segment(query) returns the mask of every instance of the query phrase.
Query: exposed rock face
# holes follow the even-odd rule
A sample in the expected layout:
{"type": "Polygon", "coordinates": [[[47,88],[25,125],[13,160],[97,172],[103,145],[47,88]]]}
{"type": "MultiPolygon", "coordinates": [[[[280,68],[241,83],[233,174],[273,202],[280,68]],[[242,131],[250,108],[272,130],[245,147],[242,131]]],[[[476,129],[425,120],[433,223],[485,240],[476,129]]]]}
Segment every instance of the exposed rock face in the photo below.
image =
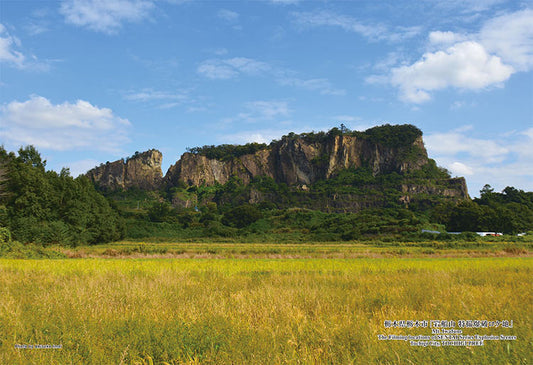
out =
{"type": "Polygon", "coordinates": [[[189,185],[199,186],[203,184],[207,185],[224,184],[234,175],[247,184],[256,176],[267,176],[273,178],[276,182],[291,185],[309,185],[321,179],[328,179],[343,169],[370,166],[374,174],[394,172],[400,173],[420,168],[428,162],[427,154],[421,137],[417,138],[411,146],[394,148],[385,146],[352,136],[340,135],[330,139],[325,143],[309,143],[301,138],[285,138],[267,149],[261,150],[253,154],[245,155],[226,161],[210,159],[202,155],[185,153],[177,163],[170,167],[165,177],[165,182],[172,186],[182,182],[189,185]],[[416,155],[406,158],[407,151],[416,151],[416,155]]]}
{"type": "Polygon", "coordinates": [[[183,154],[176,164],[171,166],[165,176],[165,182],[171,186],[176,185],[181,181],[192,186],[223,184],[227,183],[232,175],[236,176],[242,180],[245,184],[249,183],[254,176],[265,176],[274,177],[274,172],[270,160],[272,156],[269,150],[262,150],[252,155],[245,155],[229,161],[222,161],[214,159],[209,159],[205,156],[188,153],[183,154]]]}
{"type": "MultiPolygon", "coordinates": [[[[344,134],[329,137],[321,142],[311,142],[300,136],[287,136],[265,148],[253,153],[225,159],[209,158],[201,154],[184,153],[176,163],[170,167],[163,179],[161,169],[162,154],[156,150],[138,153],[127,159],[104,164],[89,171],[86,175],[103,190],[128,189],[134,187],[147,190],[184,185],[193,186],[226,184],[235,176],[247,185],[256,177],[271,177],[275,182],[290,185],[294,191],[304,191],[313,194],[312,187],[314,183],[320,180],[332,178],[345,169],[365,167],[370,169],[374,175],[396,172],[401,173],[418,170],[430,162],[421,136],[414,138],[410,145],[403,144],[399,147],[393,147],[356,136],[344,134]]],[[[438,196],[451,199],[462,199],[469,198],[464,177],[417,183],[404,182],[397,186],[399,201],[407,205],[426,196],[438,196]]],[[[369,207],[378,207],[386,203],[378,195],[336,194],[329,196],[317,195],[308,208],[330,211],[355,211],[369,207]]],[[[173,198],[173,205],[189,208],[198,205],[198,196],[181,192],[173,198]]],[[[251,189],[250,196],[245,199],[251,203],[275,200],[275,196],[263,191],[251,189]]]]}
{"type": "Polygon", "coordinates": [[[452,178],[445,181],[440,181],[439,187],[429,186],[431,185],[402,185],[401,188],[402,193],[406,194],[406,196],[415,194],[419,194],[438,195],[446,197],[457,198],[464,198],[468,196],[468,193],[465,179],[462,177],[457,178],[452,178]]]}
{"type": "Polygon", "coordinates": [[[123,159],[101,165],[87,172],[87,176],[103,190],[113,190],[128,189],[134,187],[146,190],[153,190],[158,188],[162,181],[162,171],[161,169],[162,155],[160,151],[153,149],[142,153],[137,153],[126,160],[123,159]]]}

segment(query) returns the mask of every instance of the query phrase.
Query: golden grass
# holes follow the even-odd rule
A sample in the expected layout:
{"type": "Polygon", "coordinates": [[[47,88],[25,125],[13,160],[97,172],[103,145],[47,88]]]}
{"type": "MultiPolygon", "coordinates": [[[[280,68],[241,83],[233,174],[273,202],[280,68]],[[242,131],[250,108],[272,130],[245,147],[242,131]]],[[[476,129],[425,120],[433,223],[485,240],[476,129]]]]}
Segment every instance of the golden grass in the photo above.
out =
{"type": "Polygon", "coordinates": [[[213,260],[128,260],[98,259],[42,260],[0,260],[0,364],[104,364],[157,363],[268,364],[348,364],[352,363],[389,364],[529,363],[532,353],[532,305],[531,258],[478,258],[474,259],[407,259],[213,260]],[[383,320],[412,320],[446,319],[513,320],[514,328],[465,330],[465,334],[500,334],[517,336],[517,341],[489,341],[482,347],[413,347],[403,341],[378,341],[377,334],[430,334],[430,329],[385,329],[383,320]],[[15,349],[16,344],[62,345],[62,349],[15,349]]]}

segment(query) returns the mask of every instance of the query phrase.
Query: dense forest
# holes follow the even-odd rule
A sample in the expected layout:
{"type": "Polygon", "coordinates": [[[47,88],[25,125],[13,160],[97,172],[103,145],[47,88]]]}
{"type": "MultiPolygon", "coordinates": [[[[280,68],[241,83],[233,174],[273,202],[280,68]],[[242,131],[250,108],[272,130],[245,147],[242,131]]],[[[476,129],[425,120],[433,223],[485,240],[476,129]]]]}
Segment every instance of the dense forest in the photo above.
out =
{"type": "MultiPolygon", "coordinates": [[[[0,241],[5,249],[7,242],[35,243],[43,245],[57,244],[71,246],[102,243],[124,238],[135,239],[151,238],[193,240],[202,239],[236,239],[246,241],[338,241],[376,239],[401,240],[436,239],[445,240],[476,239],[477,235],[468,232],[493,231],[514,234],[533,230],[533,193],[509,187],[497,193],[488,184],[482,189],[479,198],[462,200],[442,199],[423,194],[406,205],[399,201],[398,185],[406,181],[431,184],[449,176],[447,171],[438,167],[432,159],[423,169],[402,175],[397,173],[374,175],[367,168],[349,169],[330,179],[318,181],[306,191],[278,183],[267,177],[260,177],[245,185],[237,179],[231,179],[227,184],[212,186],[176,186],[153,191],[134,189],[125,191],[99,192],[85,175],[73,178],[67,168],[58,173],[46,169],[46,163],[34,147],[28,146],[13,154],[0,147],[0,241]],[[359,212],[341,212],[320,207],[321,199],[335,195],[347,199],[351,196],[364,196],[373,200],[367,209],[362,208],[359,212]],[[430,235],[421,233],[422,229],[466,232],[461,235],[430,235]],[[268,197],[257,203],[250,203],[249,199],[251,192],[268,197]]],[[[225,147],[218,150],[227,153],[242,153],[239,147],[225,147]]],[[[392,135],[371,137],[389,139],[387,143],[398,144],[392,135]]],[[[210,146],[193,150],[193,153],[209,153],[210,146]]],[[[245,149],[266,148],[257,144],[245,149]]],[[[307,138],[323,138],[320,133],[307,138]]]]}
{"type": "Polygon", "coordinates": [[[2,176],[1,189],[0,224],[3,228],[4,241],[10,237],[22,242],[35,242],[43,244],[59,244],[66,245],[93,244],[117,240],[124,236],[124,222],[119,213],[102,194],[96,191],[92,183],[85,176],[71,177],[68,169],[64,169],[59,173],[46,169],[46,163],[34,147],[28,146],[19,150],[17,155],[0,147],[0,169],[2,176]]]}

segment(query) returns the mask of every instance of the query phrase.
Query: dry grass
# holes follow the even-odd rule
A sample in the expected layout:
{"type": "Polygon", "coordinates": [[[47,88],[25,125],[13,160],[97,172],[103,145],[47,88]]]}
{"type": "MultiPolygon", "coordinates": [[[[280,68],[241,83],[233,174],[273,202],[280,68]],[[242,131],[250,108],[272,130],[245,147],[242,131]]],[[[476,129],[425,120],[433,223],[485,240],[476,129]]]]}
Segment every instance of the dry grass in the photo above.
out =
{"type": "Polygon", "coordinates": [[[498,363],[525,364],[531,357],[532,326],[531,319],[532,308],[531,258],[483,258],[479,259],[371,259],[349,260],[340,259],[282,260],[117,260],[113,259],[45,260],[0,260],[0,364],[102,364],[165,363],[260,364],[360,364],[498,363]],[[517,341],[492,341],[481,347],[414,348],[404,341],[378,341],[377,334],[429,334],[431,329],[384,329],[383,320],[463,319],[513,320],[514,328],[507,329],[464,331],[468,333],[516,335],[517,341]],[[62,344],[62,350],[15,349],[15,344],[62,344]]]}

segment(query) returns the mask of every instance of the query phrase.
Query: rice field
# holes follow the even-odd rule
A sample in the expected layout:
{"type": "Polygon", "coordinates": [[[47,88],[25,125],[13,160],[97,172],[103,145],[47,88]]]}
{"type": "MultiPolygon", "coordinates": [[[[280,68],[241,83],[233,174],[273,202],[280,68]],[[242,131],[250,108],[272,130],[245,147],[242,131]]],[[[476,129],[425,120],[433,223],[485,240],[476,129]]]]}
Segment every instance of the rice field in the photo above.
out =
{"type": "Polygon", "coordinates": [[[308,258],[336,258],[341,259],[352,258],[384,258],[405,257],[409,258],[450,257],[492,257],[531,256],[533,252],[533,242],[513,242],[497,241],[459,242],[455,241],[447,242],[402,242],[396,241],[388,242],[380,241],[340,243],[336,242],[294,243],[255,243],[247,242],[241,243],[229,242],[162,242],[120,241],[101,245],[85,246],[70,248],[57,246],[51,248],[70,258],[308,258]]]}
{"type": "Polygon", "coordinates": [[[0,260],[0,364],[343,364],[530,364],[532,357],[532,260],[528,257],[493,257],[489,258],[269,259],[118,259],[0,260]],[[516,336],[516,340],[485,340],[483,346],[412,346],[409,340],[380,340],[377,335],[432,335],[430,326],[415,328],[385,328],[386,320],[449,320],[512,321],[512,328],[462,328],[464,335],[494,335],[516,336]]]}

